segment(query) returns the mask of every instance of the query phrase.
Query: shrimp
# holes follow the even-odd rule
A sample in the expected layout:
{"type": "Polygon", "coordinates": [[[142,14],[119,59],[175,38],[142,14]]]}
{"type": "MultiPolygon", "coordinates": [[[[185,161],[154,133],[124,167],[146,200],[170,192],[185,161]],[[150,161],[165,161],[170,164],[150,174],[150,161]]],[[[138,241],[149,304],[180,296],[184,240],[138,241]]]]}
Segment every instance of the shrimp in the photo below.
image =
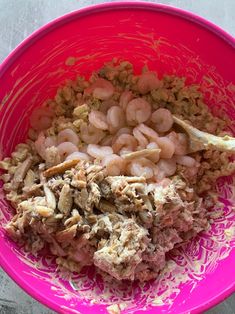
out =
{"type": "Polygon", "coordinates": [[[74,152],[68,155],[65,160],[67,161],[70,160],[81,160],[90,161],[91,159],[89,155],[85,153],[81,152],[77,151],[79,152],[74,152]]]}
{"type": "Polygon", "coordinates": [[[104,166],[106,167],[107,175],[112,176],[117,176],[125,173],[126,164],[124,159],[119,156],[115,154],[113,154],[106,156],[102,161],[102,166],[104,166]]]}
{"type": "Polygon", "coordinates": [[[176,156],[176,161],[177,163],[186,167],[195,167],[197,163],[195,159],[189,156],[176,156]]]}
{"type": "Polygon", "coordinates": [[[149,92],[154,89],[158,88],[160,86],[160,82],[155,72],[147,71],[149,72],[146,72],[141,75],[140,76],[138,80],[137,85],[138,90],[141,94],[145,94],[149,92]]]}
{"type": "Polygon", "coordinates": [[[120,129],[119,129],[116,134],[115,136],[118,136],[122,134],[131,134],[132,132],[132,128],[128,127],[124,127],[120,129]]]}
{"type": "Polygon", "coordinates": [[[133,129],[133,133],[134,137],[138,140],[140,148],[144,148],[148,145],[149,141],[156,141],[158,138],[158,134],[152,129],[145,125],[145,124],[142,123],[133,129]]]}
{"type": "Polygon", "coordinates": [[[110,99],[106,100],[102,101],[102,102],[99,108],[99,111],[105,114],[106,114],[110,107],[111,108],[113,106],[117,106],[118,104],[118,102],[112,99],[110,99]]]}
{"type": "Polygon", "coordinates": [[[46,148],[45,143],[45,138],[46,140],[45,136],[43,132],[40,132],[37,139],[34,144],[35,144],[35,148],[37,152],[42,158],[43,159],[45,159],[45,152],[46,148]]]}
{"type": "Polygon", "coordinates": [[[135,126],[133,125],[139,124],[146,121],[150,118],[151,114],[151,106],[147,101],[142,98],[135,98],[129,102],[126,108],[126,117],[127,121],[130,126],[135,126]]]}
{"type": "Polygon", "coordinates": [[[170,159],[161,159],[157,164],[159,171],[157,175],[156,176],[157,179],[160,180],[164,179],[164,177],[173,176],[176,171],[176,162],[174,158],[170,159]]]}
{"type": "Polygon", "coordinates": [[[80,136],[83,141],[87,144],[97,144],[104,138],[105,134],[103,131],[103,130],[98,129],[94,126],[92,124],[82,123],[80,127],[80,136]]]}
{"type": "Polygon", "coordinates": [[[91,86],[85,89],[84,93],[87,94],[88,94],[92,93],[93,97],[94,97],[101,100],[105,100],[111,98],[114,93],[114,87],[111,82],[110,82],[107,80],[102,78],[98,78],[91,86]]]}
{"type": "Polygon", "coordinates": [[[156,123],[155,127],[158,132],[163,133],[168,131],[171,129],[174,122],[173,119],[171,112],[169,110],[162,108],[160,108],[153,112],[151,116],[151,121],[154,123],[156,123]]]}
{"type": "Polygon", "coordinates": [[[114,106],[110,108],[107,113],[107,121],[110,129],[116,130],[121,128],[125,126],[125,114],[123,110],[118,106],[114,106]]]}
{"type": "Polygon", "coordinates": [[[156,141],[158,138],[159,137],[157,132],[153,130],[153,129],[142,123],[138,126],[139,131],[146,136],[149,140],[156,141]]]}
{"type": "Polygon", "coordinates": [[[58,144],[65,142],[70,142],[74,144],[76,146],[77,146],[79,142],[79,138],[75,131],[74,131],[71,129],[65,129],[61,131],[58,134],[57,141],[58,139],[58,144]]]}
{"type": "Polygon", "coordinates": [[[44,159],[46,159],[46,149],[51,147],[54,146],[56,147],[57,143],[57,140],[55,136],[53,136],[45,137],[44,133],[42,132],[40,132],[37,139],[34,144],[35,144],[35,148],[38,154],[44,159]]]}
{"type": "Polygon", "coordinates": [[[112,135],[108,135],[106,136],[100,141],[100,145],[103,146],[112,146],[114,136],[112,135]]]}
{"type": "Polygon", "coordinates": [[[121,108],[125,111],[128,104],[133,98],[134,97],[131,91],[127,90],[125,90],[121,95],[120,97],[119,104],[121,108]]]}
{"type": "Polygon", "coordinates": [[[108,129],[108,126],[107,119],[104,113],[101,112],[96,110],[92,110],[89,115],[89,122],[97,128],[97,129],[106,130],[108,129]]]}
{"type": "Polygon", "coordinates": [[[109,146],[101,146],[93,144],[89,144],[87,148],[87,153],[94,158],[101,159],[102,159],[107,156],[113,154],[113,149],[109,146]]]}
{"type": "Polygon", "coordinates": [[[124,128],[119,129],[116,133],[112,138],[112,142],[111,145],[113,145],[119,136],[119,135],[124,134],[132,134],[132,128],[128,127],[124,127],[124,128]]]}
{"type": "Polygon", "coordinates": [[[159,185],[157,186],[162,186],[164,188],[170,185],[172,181],[170,180],[172,179],[166,178],[163,179],[157,183],[159,185]]]}
{"type": "Polygon", "coordinates": [[[133,176],[142,176],[148,179],[152,178],[157,172],[157,168],[155,164],[146,158],[138,158],[140,159],[133,160],[127,167],[129,174],[133,176]]]}
{"type": "Polygon", "coordinates": [[[53,146],[57,146],[57,140],[56,136],[49,136],[45,138],[45,142],[44,143],[46,148],[52,147],[53,146]]]}
{"type": "Polygon", "coordinates": [[[139,129],[140,128],[136,127],[133,130],[133,134],[136,140],[138,141],[139,147],[141,149],[145,148],[148,144],[148,140],[146,138],[139,129]]]}
{"type": "Polygon", "coordinates": [[[156,141],[157,144],[161,150],[160,157],[166,159],[171,159],[175,152],[175,146],[173,142],[167,137],[158,137],[158,139],[156,141]]]}
{"type": "Polygon", "coordinates": [[[118,137],[112,146],[114,152],[116,153],[121,151],[122,149],[122,153],[124,151],[129,152],[134,151],[137,147],[137,142],[133,135],[127,134],[122,134],[118,136],[118,137]]]}
{"type": "Polygon", "coordinates": [[[177,133],[173,131],[174,132],[171,132],[166,136],[174,143],[175,147],[175,154],[178,155],[186,155],[188,151],[188,139],[186,134],[182,133],[177,133]]]}
{"type": "Polygon", "coordinates": [[[63,142],[61,143],[57,146],[57,147],[59,154],[62,160],[64,160],[71,154],[78,151],[78,150],[77,146],[70,142],[63,142]]]}
{"type": "Polygon", "coordinates": [[[41,131],[50,127],[52,123],[53,115],[53,111],[48,108],[42,107],[40,108],[36,108],[32,113],[30,119],[30,124],[32,128],[36,130],[41,131]]]}

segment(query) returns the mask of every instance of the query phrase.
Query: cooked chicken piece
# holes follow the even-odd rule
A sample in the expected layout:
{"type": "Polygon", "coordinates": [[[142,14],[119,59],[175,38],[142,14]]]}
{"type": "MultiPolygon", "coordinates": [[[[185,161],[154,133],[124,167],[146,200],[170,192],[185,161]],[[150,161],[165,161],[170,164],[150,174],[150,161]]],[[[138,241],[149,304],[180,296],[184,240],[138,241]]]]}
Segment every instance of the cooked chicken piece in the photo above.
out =
{"type": "Polygon", "coordinates": [[[105,238],[103,237],[108,236],[112,233],[113,229],[113,225],[119,220],[113,221],[113,216],[107,213],[96,216],[98,217],[97,218],[97,221],[93,226],[91,230],[91,235],[92,237],[105,238]]]}
{"type": "Polygon", "coordinates": [[[73,169],[74,171],[73,175],[72,173],[72,178],[71,185],[76,188],[81,189],[81,188],[85,188],[87,184],[87,181],[85,171],[82,167],[81,169],[77,170],[73,169]]]}
{"type": "Polygon", "coordinates": [[[43,187],[46,199],[47,205],[50,208],[54,210],[56,209],[56,199],[54,193],[47,187],[48,186],[44,184],[43,187]]]}
{"type": "Polygon", "coordinates": [[[65,184],[62,189],[60,193],[58,204],[58,209],[63,213],[66,215],[68,215],[70,212],[72,207],[73,201],[72,191],[69,185],[67,184],[65,184]]]}
{"type": "Polygon", "coordinates": [[[105,169],[101,166],[97,165],[88,165],[87,169],[86,167],[87,182],[100,182],[104,179],[105,175],[103,170],[105,169]]]}
{"type": "Polygon", "coordinates": [[[136,181],[134,177],[127,177],[123,176],[111,177],[111,176],[104,179],[102,183],[101,192],[105,198],[112,199],[119,212],[132,211],[137,211],[146,210],[147,208],[145,201],[141,197],[142,192],[143,194],[144,188],[145,178],[140,177],[136,177],[136,181]],[[141,191],[141,193],[138,192],[141,191]]]}
{"type": "Polygon", "coordinates": [[[22,192],[23,192],[22,195],[22,199],[27,199],[31,197],[38,196],[42,196],[43,194],[42,188],[42,184],[41,183],[39,184],[32,184],[31,186],[27,186],[23,187],[22,192]]]}
{"type": "Polygon", "coordinates": [[[94,264],[105,272],[109,273],[112,276],[119,280],[123,280],[126,279],[130,280],[134,280],[135,276],[135,270],[138,264],[140,264],[142,260],[142,254],[148,245],[149,239],[147,236],[147,230],[139,226],[131,219],[127,219],[122,223],[116,223],[113,227],[113,231],[110,237],[105,246],[101,248],[94,253],[94,264]]]}
{"type": "Polygon", "coordinates": [[[46,206],[38,205],[36,205],[34,209],[35,213],[38,214],[44,218],[47,218],[53,216],[54,212],[54,210],[46,206]]]}
{"type": "Polygon", "coordinates": [[[67,229],[60,231],[56,233],[55,237],[58,242],[69,242],[76,236],[77,230],[77,225],[74,225],[72,226],[67,229]]]}
{"type": "Polygon", "coordinates": [[[61,160],[58,149],[54,146],[51,146],[45,150],[45,157],[46,167],[49,168],[57,165],[61,163],[61,160]]]}
{"type": "Polygon", "coordinates": [[[47,178],[51,177],[55,175],[62,174],[67,170],[72,168],[72,167],[76,166],[79,161],[80,160],[69,160],[54,166],[50,168],[49,168],[43,172],[43,175],[47,178]]]}
{"type": "Polygon", "coordinates": [[[35,181],[36,176],[35,171],[34,171],[31,169],[29,169],[25,177],[24,182],[24,187],[29,187],[33,185],[35,181]]]}
{"type": "Polygon", "coordinates": [[[87,203],[85,207],[85,208],[87,211],[91,211],[94,207],[98,207],[99,202],[101,197],[101,194],[99,186],[96,183],[92,182],[88,185],[88,196],[87,203]]]}
{"type": "Polygon", "coordinates": [[[31,157],[29,157],[20,164],[19,165],[16,170],[12,181],[12,188],[13,190],[17,190],[18,189],[20,185],[23,181],[28,171],[32,165],[33,161],[33,158],[31,157]]]}
{"type": "Polygon", "coordinates": [[[100,211],[104,213],[109,212],[116,212],[117,210],[117,208],[110,202],[104,199],[101,199],[98,205],[97,206],[97,207],[100,211]]]}
{"type": "Polygon", "coordinates": [[[82,220],[82,218],[77,209],[73,209],[71,213],[71,214],[70,218],[66,219],[64,223],[65,226],[68,227],[72,226],[72,225],[76,224],[82,220]]]}

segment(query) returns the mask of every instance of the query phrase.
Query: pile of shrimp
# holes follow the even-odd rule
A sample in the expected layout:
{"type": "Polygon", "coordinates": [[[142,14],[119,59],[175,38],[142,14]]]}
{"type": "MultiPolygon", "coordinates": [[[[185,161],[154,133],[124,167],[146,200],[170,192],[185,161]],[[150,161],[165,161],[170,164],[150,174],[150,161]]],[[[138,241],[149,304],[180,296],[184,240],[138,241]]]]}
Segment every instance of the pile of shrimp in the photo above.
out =
{"type": "Polygon", "coordinates": [[[155,72],[144,69],[142,74],[134,77],[130,64],[123,62],[118,66],[106,66],[98,73],[93,74],[89,81],[82,79],[76,81],[80,84],[75,91],[71,83],[58,92],[55,102],[35,110],[30,120],[32,128],[29,134],[35,141],[35,149],[42,159],[47,161],[47,156],[50,152],[50,148],[54,147],[59,155],[53,163],[57,163],[73,159],[85,160],[106,167],[107,175],[114,176],[122,175],[143,176],[150,182],[158,182],[175,174],[179,165],[186,167],[191,175],[195,175],[199,168],[199,162],[193,157],[188,155],[188,139],[186,134],[175,129],[171,111],[163,106],[160,102],[150,98],[151,92],[161,89],[163,84],[155,72]],[[121,84],[119,76],[125,72],[127,77],[121,84]],[[55,116],[55,112],[59,112],[59,119],[55,116]]]}
{"type": "MultiPolygon", "coordinates": [[[[125,109],[118,105],[109,108],[106,114],[96,110],[91,110],[88,117],[88,124],[82,126],[79,133],[71,129],[67,128],[62,130],[55,136],[46,137],[41,131],[35,143],[35,148],[40,156],[45,159],[46,148],[55,146],[59,153],[60,161],[75,159],[84,160],[98,163],[106,167],[107,175],[115,176],[122,175],[143,176],[156,182],[170,176],[174,175],[176,169],[176,165],[180,164],[190,168],[196,170],[198,164],[195,159],[187,155],[188,138],[184,133],[178,133],[173,130],[173,119],[170,111],[166,109],[162,108],[152,111],[149,103],[140,97],[130,100],[125,109]],[[79,143],[83,144],[79,149],[79,143]]],[[[97,97],[101,94],[97,93],[97,97]]]]}

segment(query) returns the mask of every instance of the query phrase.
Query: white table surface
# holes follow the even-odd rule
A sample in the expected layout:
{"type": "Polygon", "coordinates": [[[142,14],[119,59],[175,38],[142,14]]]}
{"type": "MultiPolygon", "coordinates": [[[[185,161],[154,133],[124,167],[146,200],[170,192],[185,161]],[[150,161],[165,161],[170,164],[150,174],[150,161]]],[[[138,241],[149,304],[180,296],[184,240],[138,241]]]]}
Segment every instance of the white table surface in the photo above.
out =
{"type": "MultiPolygon", "coordinates": [[[[91,4],[100,3],[105,1],[96,0],[92,1],[78,0],[0,0],[0,63],[4,59],[13,48],[32,32],[44,24],[57,17],[66,13],[91,4]]],[[[218,25],[235,37],[235,0],[225,0],[221,1],[215,0],[167,0],[165,1],[151,1],[158,3],[158,2],[171,5],[188,10],[202,16],[218,25]]],[[[0,269],[0,314],[50,314],[54,313],[30,297],[20,288],[0,269]]],[[[235,314],[235,294],[225,301],[205,313],[209,314],[235,314]]]]}

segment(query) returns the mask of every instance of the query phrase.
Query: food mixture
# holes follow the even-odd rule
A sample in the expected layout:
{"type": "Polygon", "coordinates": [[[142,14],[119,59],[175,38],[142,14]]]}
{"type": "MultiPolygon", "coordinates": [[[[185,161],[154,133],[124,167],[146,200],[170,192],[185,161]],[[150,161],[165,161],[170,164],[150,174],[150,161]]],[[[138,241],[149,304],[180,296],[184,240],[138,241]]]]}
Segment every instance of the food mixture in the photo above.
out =
{"type": "Polygon", "coordinates": [[[6,197],[17,212],[5,228],[8,235],[15,241],[34,254],[42,254],[42,250],[49,249],[52,254],[56,256],[56,262],[60,268],[78,272],[85,266],[94,264],[98,268],[119,280],[135,280],[146,281],[157,277],[166,262],[166,254],[174,248],[209,227],[210,211],[214,201],[213,192],[215,182],[218,177],[231,174],[234,170],[234,163],[230,162],[231,153],[206,150],[192,153],[189,149],[189,139],[186,133],[175,124],[172,114],[201,130],[218,135],[225,135],[225,122],[213,116],[204,102],[201,94],[196,86],[185,86],[185,79],[173,76],[165,76],[160,80],[156,73],[144,68],[141,75],[134,74],[132,64],[126,61],[120,62],[115,60],[104,65],[100,71],[93,73],[89,80],[80,76],[74,81],[68,81],[65,86],[59,88],[54,100],[50,100],[40,108],[35,109],[30,118],[31,127],[26,142],[18,145],[12,155],[0,162],[0,168],[6,171],[1,177],[4,182],[6,197]]]}

